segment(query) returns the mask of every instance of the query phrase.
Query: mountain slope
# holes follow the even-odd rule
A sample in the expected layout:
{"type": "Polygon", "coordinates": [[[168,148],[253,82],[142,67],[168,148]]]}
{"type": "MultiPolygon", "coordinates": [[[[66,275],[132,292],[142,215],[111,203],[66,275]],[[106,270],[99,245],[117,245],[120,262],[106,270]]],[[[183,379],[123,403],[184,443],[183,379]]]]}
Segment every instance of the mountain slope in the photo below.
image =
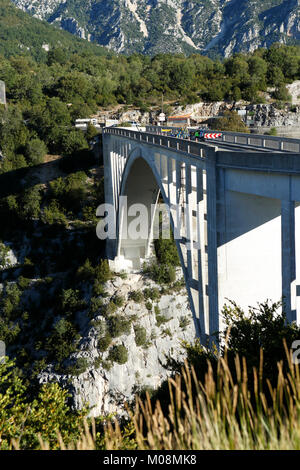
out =
{"type": "Polygon", "coordinates": [[[90,44],[76,37],[65,31],[62,31],[50,25],[46,22],[31,17],[18,9],[12,4],[10,0],[0,0],[0,54],[7,56],[23,53],[30,55],[39,60],[44,60],[47,56],[47,51],[53,47],[63,47],[66,51],[73,52],[91,51],[98,54],[108,53],[104,49],[94,44],[90,44]]]}
{"type": "Polygon", "coordinates": [[[95,41],[116,51],[128,53],[137,52],[147,53],[170,52],[187,52],[196,51],[221,54],[227,56],[233,52],[252,50],[259,46],[267,46],[276,41],[291,43],[300,40],[300,0],[196,0],[192,1],[180,0],[12,0],[19,8],[84,38],[95,41]]]}

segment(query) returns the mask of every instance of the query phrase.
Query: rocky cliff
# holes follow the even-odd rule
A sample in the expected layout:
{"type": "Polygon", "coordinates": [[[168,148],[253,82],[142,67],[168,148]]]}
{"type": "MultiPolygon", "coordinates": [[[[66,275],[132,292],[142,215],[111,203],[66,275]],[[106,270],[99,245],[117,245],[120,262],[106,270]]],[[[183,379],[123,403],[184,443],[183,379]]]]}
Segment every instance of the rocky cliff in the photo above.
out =
{"type": "MultiPolygon", "coordinates": [[[[81,351],[75,354],[73,359],[83,359],[88,362],[88,366],[84,372],[78,376],[60,375],[54,372],[51,366],[40,374],[40,382],[45,383],[54,380],[70,389],[74,408],[79,409],[88,403],[92,409],[90,415],[95,416],[104,415],[114,412],[123,413],[125,401],[129,402],[133,400],[136,392],[146,389],[155,389],[171,374],[167,358],[177,361],[183,361],[185,354],[182,341],[193,342],[195,338],[195,330],[185,287],[175,293],[162,294],[151,308],[149,303],[138,302],[130,298],[130,292],[145,289],[159,289],[155,283],[139,274],[129,274],[125,280],[117,277],[105,284],[106,304],[117,295],[125,298],[125,303],[113,315],[124,321],[131,321],[130,327],[127,332],[113,339],[107,350],[99,352],[99,339],[105,332],[106,327],[105,318],[100,313],[96,313],[92,323],[88,325],[82,334],[81,351]],[[124,358],[111,360],[111,351],[120,346],[127,351],[124,358]]],[[[83,325],[86,320],[82,317],[83,325]]]]}
{"type": "Polygon", "coordinates": [[[29,0],[12,0],[18,7],[39,18],[45,19],[81,37],[97,42],[118,52],[132,53],[187,52],[196,51],[227,56],[238,51],[251,51],[260,46],[268,46],[274,42],[292,43],[300,40],[300,0],[200,0],[194,1],[176,0],[29,0]]]}

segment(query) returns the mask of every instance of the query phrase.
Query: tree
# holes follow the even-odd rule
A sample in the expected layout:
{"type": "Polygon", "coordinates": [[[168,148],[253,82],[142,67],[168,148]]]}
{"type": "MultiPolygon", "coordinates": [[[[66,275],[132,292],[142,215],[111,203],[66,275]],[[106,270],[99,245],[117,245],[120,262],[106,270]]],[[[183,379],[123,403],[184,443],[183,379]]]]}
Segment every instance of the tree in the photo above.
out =
{"type": "Polygon", "coordinates": [[[287,89],[285,85],[283,83],[276,87],[276,88],[273,94],[273,96],[276,100],[283,101],[288,102],[286,101],[291,101],[291,95],[289,94],[287,89]]]}
{"type": "Polygon", "coordinates": [[[214,124],[214,128],[217,130],[221,130],[235,132],[242,132],[247,133],[251,132],[249,130],[240,117],[237,112],[227,110],[226,112],[225,110],[223,117],[221,117],[215,120],[214,124]]]}
{"type": "Polygon", "coordinates": [[[89,148],[86,140],[82,132],[78,130],[72,130],[69,132],[67,132],[63,134],[61,142],[61,150],[63,154],[68,155],[72,155],[81,151],[89,148]]]}
{"type": "Polygon", "coordinates": [[[44,158],[47,152],[47,148],[44,142],[38,138],[36,138],[29,141],[26,146],[25,152],[25,156],[28,163],[28,164],[33,165],[37,165],[44,162],[44,158]]]}
{"type": "Polygon", "coordinates": [[[27,220],[33,219],[38,217],[40,213],[40,206],[42,197],[41,196],[41,190],[40,186],[36,186],[28,190],[27,189],[21,199],[20,209],[20,213],[21,217],[27,220]]]}

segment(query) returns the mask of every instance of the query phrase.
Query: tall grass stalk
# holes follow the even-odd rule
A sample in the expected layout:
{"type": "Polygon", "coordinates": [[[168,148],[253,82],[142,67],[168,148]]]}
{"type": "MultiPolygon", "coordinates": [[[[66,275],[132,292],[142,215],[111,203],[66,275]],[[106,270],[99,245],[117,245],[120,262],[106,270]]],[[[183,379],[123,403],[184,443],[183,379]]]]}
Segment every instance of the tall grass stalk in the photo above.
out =
{"type": "MultiPolygon", "coordinates": [[[[245,358],[235,357],[235,370],[233,375],[229,369],[226,357],[219,359],[216,378],[210,363],[203,383],[199,382],[193,369],[186,363],[182,370],[182,374],[169,381],[170,402],[167,413],[163,411],[160,403],[156,402],[154,409],[149,396],[143,401],[138,397],[135,412],[131,417],[134,423],[138,448],[142,450],[199,450],[222,449],[226,450],[263,449],[300,449],[300,384],[299,367],[293,364],[289,353],[286,349],[290,368],[284,377],[282,363],[278,363],[278,377],[277,384],[273,386],[263,378],[263,356],[262,351],[259,370],[254,369],[250,387],[245,358]]],[[[118,449],[123,437],[117,422],[114,426],[109,424],[106,430],[106,445],[108,449],[118,449]]]]}

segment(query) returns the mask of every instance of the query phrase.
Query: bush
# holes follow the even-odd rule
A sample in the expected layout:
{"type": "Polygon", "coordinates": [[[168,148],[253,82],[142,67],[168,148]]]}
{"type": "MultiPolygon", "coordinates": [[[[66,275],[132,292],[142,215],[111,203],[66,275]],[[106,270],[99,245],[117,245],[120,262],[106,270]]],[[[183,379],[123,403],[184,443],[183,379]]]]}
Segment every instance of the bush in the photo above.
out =
{"type": "Polygon", "coordinates": [[[267,134],[267,135],[272,136],[277,136],[277,129],[274,127],[272,127],[268,133],[267,134]]]}
{"type": "MultiPolygon", "coordinates": [[[[278,373],[277,363],[282,360],[286,371],[288,367],[283,340],[285,340],[288,348],[291,348],[293,341],[300,339],[300,327],[293,323],[291,324],[287,323],[285,314],[280,311],[282,304],[281,302],[273,303],[267,301],[259,304],[256,308],[251,307],[246,314],[236,303],[232,302],[223,309],[223,315],[226,327],[224,332],[221,336],[224,341],[228,332],[229,335],[227,343],[229,363],[233,366],[234,358],[236,354],[247,358],[248,367],[251,372],[254,366],[259,370],[260,358],[260,350],[262,347],[264,358],[264,370],[265,378],[268,378],[273,385],[278,373]]],[[[221,353],[225,353],[224,346],[221,353]]]]}
{"type": "Polygon", "coordinates": [[[116,306],[120,308],[121,307],[124,305],[125,301],[124,297],[117,295],[115,295],[113,299],[113,301],[116,306]]]}
{"type": "Polygon", "coordinates": [[[125,346],[123,345],[117,345],[112,348],[109,354],[109,359],[114,362],[116,362],[121,365],[125,364],[128,360],[128,352],[125,346]]]}
{"type": "Polygon", "coordinates": [[[112,337],[115,338],[120,336],[124,334],[129,335],[131,331],[131,321],[124,318],[118,317],[111,317],[109,321],[109,330],[112,337]]]}
{"type": "Polygon", "coordinates": [[[134,328],[135,336],[135,341],[137,346],[145,346],[147,342],[147,333],[145,328],[138,325],[137,324],[134,328]]]}
{"type": "Polygon", "coordinates": [[[82,357],[78,358],[77,358],[74,363],[66,367],[64,371],[66,373],[65,374],[73,376],[78,376],[86,372],[86,371],[88,367],[88,362],[87,358],[82,357]]]}
{"type": "Polygon", "coordinates": [[[87,281],[93,279],[95,275],[95,271],[89,259],[87,259],[83,265],[78,268],[77,273],[76,273],[78,278],[83,281],[87,281]]]}
{"type": "Polygon", "coordinates": [[[44,162],[44,158],[48,151],[46,146],[45,143],[38,138],[29,141],[26,146],[25,152],[25,156],[27,161],[29,165],[36,165],[40,164],[44,162]]]}
{"type": "Polygon", "coordinates": [[[139,291],[131,291],[129,295],[130,300],[132,300],[137,303],[142,303],[144,301],[144,297],[143,292],[139,291]]]}
{"type": "Polygon", "coordinates": [[[10,248],[0,241],[0,268],[3,268],[8,267],[9,263],[9,259],[8,255],[10,251],[10,248]]]}
{"type": "Polygon", "coordinates": [[[111,270],[110,272],[109,264],[107,260],[101,260],[100,264],[95,268],[95,272],[96,280],[98,283],[104,283],[111,279],[112,275],[111,270]]]}
{"type": "Polygon", "coordinates": [[[186,317],[181,317],[179,323],[179,327],[183,329],[184,330],[190,325],[191,321],[192,320],[190,320],[186,317]]]}
{"type": "Polygon", "coordinates": [[[98,348],[100,352],[105,352],[109,347],[112,341],[112,338],[110,334],[108,332],[107,334],[100,338],[98,342],[98,348]]]}
{"type": "Polygon", "coordinates": [[[54,225],[61,225],[65,227],[67,226],[67,218],[65,214],[65,211],[61,208],[56,200],[52,200],[49,205],[45,207],[43,211],[42,220],[45,224],[54,225]]]}
{"type": "Polygon", "coordinates": [[[144,267],[144,273],[149,275],[153,280],[159,284],[170,284],[176,281],[176,270],[174,266],[170,265],[166,265],[153,263],[144,267]]]}
{"type": "Polygon", "coordinates": [[[59,431],[64,442],[67,445],[72,442],[76,442],[80,436],[80,427],[83,426],[83,417],[87,415],[87,410],[85,409],[80,412],[72,412],[67,403],[69,396],[67,391],[61,389],[57,383],[45,384],[39,387],[38,396],[30,400],[26,394],[26,390],[24,382],[18,375],[14,363],[10,361],[0,362],[0,382],[1,404],[0,410],[1,432],[0,450],[10,450],[12,447],[11,440],[14,439],[18,442],[20,449],[34,450],[40,447],[38,433],[43,440],[49,443],[49,447],[54,450],[59,448],[59,444],[57,438],[57,432],[59,431]]]}
{"type": "Polygon", "coordinates": [[[214,121],[214,129],[217,130],[236,132],[250,133],[250,131],[243,121],[241,117],[239,116],[237,112],[228,110],[224,112],[224,116],[219,118],[214,121]]]}
{"type": "Polygon", "coordinates": [[[143,290],[144,297],[147,301],[147,299],[153,300],[151,301],[159,300],[161,296],[160,292],[158,288],[147,288],[143,290]]]}

